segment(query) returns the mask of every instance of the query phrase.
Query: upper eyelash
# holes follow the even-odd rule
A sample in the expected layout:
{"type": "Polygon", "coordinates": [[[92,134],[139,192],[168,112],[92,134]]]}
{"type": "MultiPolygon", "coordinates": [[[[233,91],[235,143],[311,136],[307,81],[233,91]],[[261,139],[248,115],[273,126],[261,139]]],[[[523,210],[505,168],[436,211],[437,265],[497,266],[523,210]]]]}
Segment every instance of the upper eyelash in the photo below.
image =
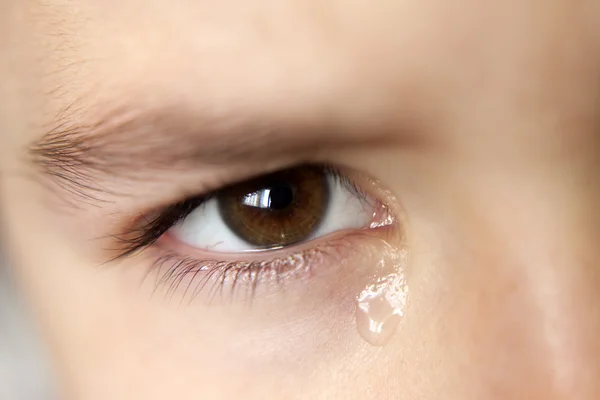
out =
{"type": "Polygon", "coordinates": [[[165,208],[153,216],[142,216],[146,220],[141,226],[130,229],[114,237],[117,241],[117,255],[111,260],[117,260],[134,254],[152,245],[174,225],[184,219],[199,206],[210,198],[209,196],[201,196],[182,201],[169,206],[165,208]]]}
{"type": "MultiPolygon", "coordinates": [[[[223,189],[220,189],[205,195],[193,197],[171,205],[161,210],[157,213],[151,216],[145,215],[140,218],[146,221],[138,226],[124,232],[114,237],[117,241],[117,253],[111,260],[118,260],[137,253],[153,245],[158,240],[173,226],[187,217],[198,207],[219,193],[223,189]]],[[[322,167],[326,174],[331,176],[353,194],[364,200],[370,197],[358,187],[349,177],[344,174],[336,167],[329,165],[323,165],[322,167]]]]}

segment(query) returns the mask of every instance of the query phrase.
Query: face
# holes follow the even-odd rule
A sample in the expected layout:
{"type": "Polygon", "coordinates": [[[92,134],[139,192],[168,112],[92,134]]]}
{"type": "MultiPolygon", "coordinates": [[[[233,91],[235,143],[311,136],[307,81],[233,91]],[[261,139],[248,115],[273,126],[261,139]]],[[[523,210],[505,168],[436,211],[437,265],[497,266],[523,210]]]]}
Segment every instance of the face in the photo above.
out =
{"type": "Polygon", "coordinates": [[[45,2],[3,0],[0,21],[2,54],[0,99],[0,200],[4,233],[14,268],[52,353],[66,398],[81,399],[596,399],[600,397],[599,209],[600,195],[600,7],[592,1],[366,1],[223,1],[53,0],[45,2]]]}

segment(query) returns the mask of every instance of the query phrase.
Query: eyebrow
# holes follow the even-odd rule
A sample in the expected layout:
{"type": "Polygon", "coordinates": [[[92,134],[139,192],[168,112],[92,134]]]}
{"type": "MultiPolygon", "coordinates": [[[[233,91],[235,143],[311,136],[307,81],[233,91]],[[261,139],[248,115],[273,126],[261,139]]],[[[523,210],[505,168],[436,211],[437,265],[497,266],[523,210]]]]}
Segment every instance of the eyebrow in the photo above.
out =
{"type": "MultiPolygon", "coordinates": [[[[227,113],[204,110],[192,110],[185,106],[139,107],[118,107],[102,112],[94,108],[83,114],[72,104],[60,111],[41,137],[30,145],[28,153],[32,162],[45,176],[50,177],[55,184],[66,191],[88,200],[96,199],[95,193],[106,189],[96,183],[121,177],[134,178],[140,174],[150,175],[158,171],[183,170],[211,166],[271,164],[274,160],[310,161],[316,152],[351,147],[382,145],[392,137],[385,129],[369,131],[343,130],[330,121],[320,120],[263,119],[233,112],[227,113]]],[[[420,142],[420,136],[405,133],[402,137],[403,145],[414,145],[420,142]]]]}

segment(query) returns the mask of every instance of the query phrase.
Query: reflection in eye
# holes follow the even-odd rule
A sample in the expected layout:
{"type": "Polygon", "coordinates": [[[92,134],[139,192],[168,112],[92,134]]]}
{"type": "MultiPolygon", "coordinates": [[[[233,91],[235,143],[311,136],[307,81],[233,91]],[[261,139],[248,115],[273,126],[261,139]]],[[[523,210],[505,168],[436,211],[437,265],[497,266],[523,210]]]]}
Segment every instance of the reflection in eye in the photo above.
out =
{"type": "Polygon", "coordinates": [[[327,169],[316,167],[302,167],[276,173],[225,189],[198,206],[186,217],[171,229],[170,234],[181,242],[199,249],[222,252],[236,252],[279,248],[314,239],[341,230],[367,227],[373,218],[375,208],[371,201],[346,179],[340,179],[340,175],[327,169]]]}

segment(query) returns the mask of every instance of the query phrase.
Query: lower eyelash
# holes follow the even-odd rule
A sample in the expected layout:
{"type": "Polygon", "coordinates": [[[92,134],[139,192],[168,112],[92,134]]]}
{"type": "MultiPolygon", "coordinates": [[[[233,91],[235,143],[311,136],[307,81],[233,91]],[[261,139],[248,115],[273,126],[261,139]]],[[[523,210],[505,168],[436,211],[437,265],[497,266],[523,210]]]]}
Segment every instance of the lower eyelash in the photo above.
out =
{"type": "Polygon", "coordinates": [[[158,257],[149,270],[146,277],[156,270],[155,292],[161,288],[166,288],[164,297],[171,300],[179,288],[183,285],[182,301],[187,298],[191,302],[210,285],[208,296],[211,302],[217,294],[222,297],[226,294],[224,289],[228,286],[229,296],[237,295],[238,289],[243,285],[246,289],[247,298],[254,298],[259,284],[274,284],[280,287],[286,280],[310,276],[315,266],[321,265],[338,251],[345,247],[346,240],[337,239],[335,245],[329,244],[272,260],[240,261],[200,260],[189,257],[183,257],[171,251],[158,257]]]}

